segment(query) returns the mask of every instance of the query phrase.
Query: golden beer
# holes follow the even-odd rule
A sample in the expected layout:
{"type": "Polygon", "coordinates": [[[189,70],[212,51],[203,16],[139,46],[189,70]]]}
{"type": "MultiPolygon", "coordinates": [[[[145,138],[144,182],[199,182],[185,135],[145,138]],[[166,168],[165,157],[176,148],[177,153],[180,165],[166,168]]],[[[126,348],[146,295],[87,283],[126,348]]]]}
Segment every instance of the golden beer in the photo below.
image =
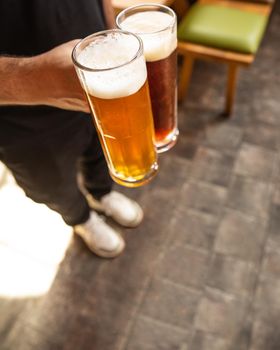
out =
{"type": "Polygon", "coordinates": [[[101,32],[87,38],[87,43],[73,59],[76,64],[76,68],[87,98],[111,176],[119,184],[130,187],[140,186],[149,181],[155,174],[158,168],[155,141],[154,128],[145,61],[143,54],[141,41],[134,34],[116,30],[101,32]],[[98,41],[92,41],[97,37],[98,41]]]}
{"type": "Polygon", "coordinates": [[[150,103],[142,103],[149,100],[148,84],[145,82],[138,92],[129,96],[113,99],[103,99],[88,95],[89,102],[92,110],[96,117],[95,122],[111,174],[115,181],[122,184],[130,179],[134,183],[142,182],[146,175],[151,171],[151,167],[155,162],[154,131],[150,103]]]}

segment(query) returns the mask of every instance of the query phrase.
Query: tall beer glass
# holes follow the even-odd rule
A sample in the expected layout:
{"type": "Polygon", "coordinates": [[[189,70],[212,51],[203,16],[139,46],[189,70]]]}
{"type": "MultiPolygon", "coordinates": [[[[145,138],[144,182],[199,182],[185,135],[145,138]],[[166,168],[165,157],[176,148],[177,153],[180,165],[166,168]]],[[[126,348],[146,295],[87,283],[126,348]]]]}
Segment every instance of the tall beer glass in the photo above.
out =
{"type": "Polygon", "coordinates": [[[149,181],[157,171],[157,154],[155,145],[153,120],[147,80],[147,74],[142,41],[134,34],[119,30],[108,30],[93,34],[80,41],[74,49],[72,55],[73,61],[82,86],[86,94],[93,118],[107,162],[111,176],[117,183],[129,187],[137,187],[149,181]]]}
{"type": "Polygon", "coordinates": [[[117,17],[116,22],[119,28],[132,32],[140,36],[143,41],[144,47],[144,52],[147,64],[149,85],[154,121],[156,137],[156,143],[158,152],[163,152],[171,148],[175,144],[178,135],[177,120],[177,42],[177,22],[175,12],[168,7],[156,4],[143,4],[129,7],[121,12],[117,17]]]}

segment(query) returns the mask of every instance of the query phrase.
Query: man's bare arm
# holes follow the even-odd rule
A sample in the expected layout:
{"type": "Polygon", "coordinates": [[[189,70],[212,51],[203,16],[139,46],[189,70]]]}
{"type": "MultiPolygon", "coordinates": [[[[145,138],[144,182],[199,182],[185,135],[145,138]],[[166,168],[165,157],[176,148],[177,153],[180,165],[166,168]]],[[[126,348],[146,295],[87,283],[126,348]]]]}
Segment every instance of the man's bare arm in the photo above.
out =
{"type": "Polygon", "coordinates": [[[70,42],[63,44],[43,54],[37,56],[24,58],[14,57],[0,57],[0,74],[1,78],[0,97],[0,105],[49,105],[64,109],[89,112],[88,105],[76,74],[71,58],[71,53],[74,46],[79,40],[75,40],[70,42]]]}

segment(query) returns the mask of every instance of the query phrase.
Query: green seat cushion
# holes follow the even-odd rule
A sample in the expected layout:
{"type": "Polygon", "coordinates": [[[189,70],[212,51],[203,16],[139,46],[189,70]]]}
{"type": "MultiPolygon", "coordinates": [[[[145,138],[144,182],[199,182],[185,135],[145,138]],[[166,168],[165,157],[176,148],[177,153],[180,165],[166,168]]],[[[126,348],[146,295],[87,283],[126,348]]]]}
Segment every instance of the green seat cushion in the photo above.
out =
{"type": "Polygon", "coordinates": [[[266,27],[267,20],[267,16],[260,14],[214,4],[200,4],[198,3],[193,5],[181,22],[178,28],[178,36],[179,40],[192,42],[198,44],[234,51],[246,53],[255,53],[258,48],[266,27]]]}

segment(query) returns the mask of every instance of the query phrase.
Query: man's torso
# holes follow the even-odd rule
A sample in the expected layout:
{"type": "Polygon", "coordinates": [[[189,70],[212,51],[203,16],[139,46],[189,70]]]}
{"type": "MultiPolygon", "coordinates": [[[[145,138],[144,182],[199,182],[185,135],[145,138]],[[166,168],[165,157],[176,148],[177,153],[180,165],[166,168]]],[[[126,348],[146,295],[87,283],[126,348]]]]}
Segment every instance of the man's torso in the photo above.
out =
{"type": "MultiPolygon", "coordinates": [[[[0,55],[32,56],[45,52],[62,43],[75,39],[82,38],[94,32],[105,29],[105,23],[101,4],[101,0],[9,0],[11,1],[0,1],[0,55]]],[[[35,132],[45,134],[49,132],[55,132],[56,128],[61,128],[74,127],[79,124],[79,120],[84,117],[81,113],[65,111],[55,108],[44,106],[27,107],[23,106],[5,106],[0,108],[0,145],[13,143],[29,137],[35,132]]]]}

